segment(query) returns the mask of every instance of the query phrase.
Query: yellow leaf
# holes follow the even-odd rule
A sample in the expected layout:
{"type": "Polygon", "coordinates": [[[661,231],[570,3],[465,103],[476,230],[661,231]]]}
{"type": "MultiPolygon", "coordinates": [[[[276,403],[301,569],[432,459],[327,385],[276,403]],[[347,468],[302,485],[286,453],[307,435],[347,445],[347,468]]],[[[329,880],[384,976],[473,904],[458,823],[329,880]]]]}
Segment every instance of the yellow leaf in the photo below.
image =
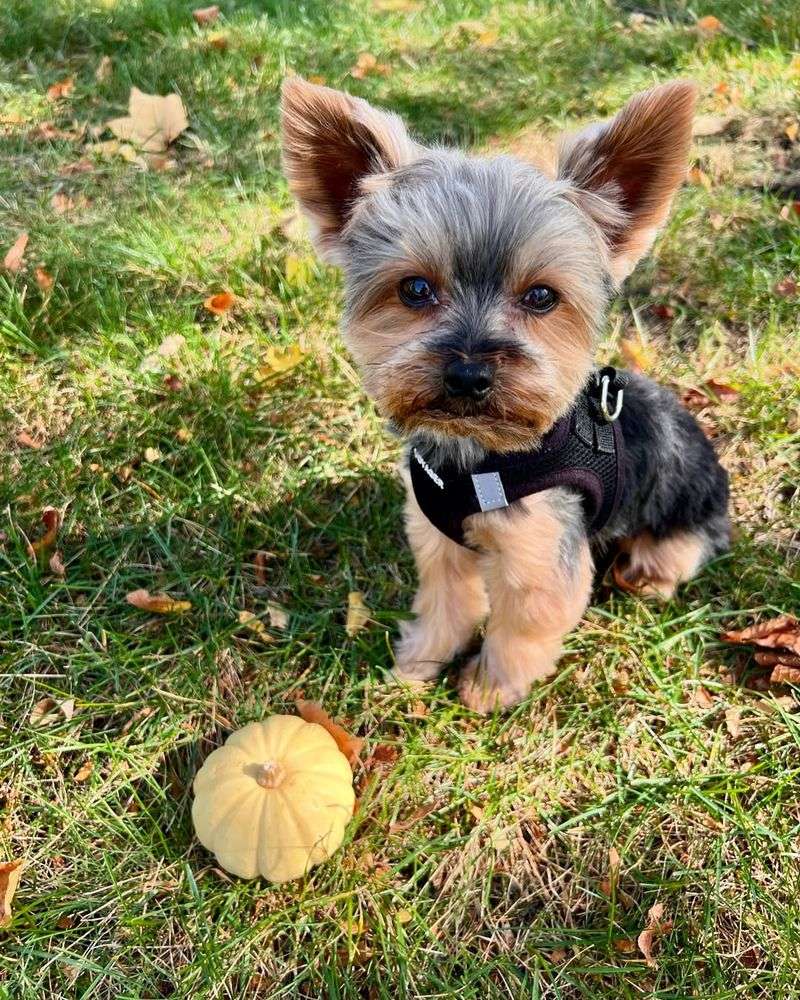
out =
{"type": "Polygon", "coordinates": [[[0,864],[0,927],[6,926],[11,923],[12,915],[11,902],[18,886],[24,863],[23,858],[6,862],[0,864]]]}
{"type": "Polygon", "coordinates": [[[299,344],[295,343],[283,348],[271,344],[265,351],[263,363],[258,370],[258,377],[263,380],[282,374],[292,369],[302,362],[307,353],[299,344]]]}
{"type": "Polygon", "coordinates": [[[159,614],[172,614],[179,613],[189,610],[192,606],[190,601],[174,599],[163,593],[151,595],[147,589],[139,589],[127,594],[126,599],[129,604],[141,610],[159,614]]]}
{"type": "Polygon", "coordinates": [[[12,273],[18,273],[22,267],[25,251],[30,237],[26,231],[20,234],[15,242],[5,255],[3,262],[4,268],[12,273]]]}
{"type": "Polygon", "coordinates": [[[179,94],[173,93],[165,96],[145,94],[134,86],[130,91],[128,116],[107,121],[107,126],[118,139],[132,143],[147,152],[164,152],[188,126],[185,108],[179,94]]]}
{"type": "Polygon", "coordinates": [[[651,370],[655,361],[654,353],[648,344],[639,337],[623,339],[620,343],[620,352],[627,366],[634,371],[640,373],[651,370]]]}
{"type": "Polygon", "coordinates": [[[366,626],[370,619],[370,610],[365,603],[361,592],[355,591],[348,594],[348,605],[346,621],[346,632],[348,636],[353,637],[366,626]]]}
{"type": "Polygon", "coordinates": [[[800,133],[800,125],[796,122],[791,122],[785,127],[784,132],[791,142],[795,142],[795,141],[800,133]]]}
{"type": "Polygon", "coordinates": [[[409,923],[412,919],[412,914],[408,910],[402,909],[397,912],[396,916],[397,922],[403,925],[409,923]]]}
{"type": "Polygon", "coordinates": [[[265,642],[274,642],[273,638],[268,632],[263,622],[254,614],[245,610],[238,612],[238,618],[239,624],[243,625],[265,642]]]}
{"type": "Polygon", "coordinates": [[[293,253],[286,254],[284,265],[284,270],[287,281],[291,284],[299,286],[305,286],[310,279],[314,260],[310,255],[301,256],[293,253]]]}
{"type": "Polygon", "coordinates": [[[73,781],[80,783],[84,782],[89,778],[93,771],[94,767],[93,761],[89,758],[80,767],[73,777],[73,781]]]}
{"type": "Polygon", "coordinates": [[[74,91],[74,80],[71,76],[50,86],[46,93],[47,99],[51,101],[56,101],[69,96],[74,91]]]}
{"type": "Polygon", "coordinates": [[[177,430],[176,435],[176,439],[181,443],[187,443],[192,440],[193,436],[192,432],[188,428],[182,427],[177,430]]]}

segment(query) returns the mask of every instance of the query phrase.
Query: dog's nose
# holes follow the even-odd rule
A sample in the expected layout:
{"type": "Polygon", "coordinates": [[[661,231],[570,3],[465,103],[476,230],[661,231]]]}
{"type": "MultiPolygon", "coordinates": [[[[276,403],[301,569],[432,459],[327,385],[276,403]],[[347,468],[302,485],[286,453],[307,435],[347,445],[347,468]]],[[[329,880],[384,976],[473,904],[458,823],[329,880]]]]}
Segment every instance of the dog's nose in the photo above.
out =
{"type": "Polygon", "coordinates": [[[452,360],[447,366],[444,375],[444,384],[447,394],[452,397],[470,398],[479,401],[484,399],[490,392],[494,377],[494,366],[486,362],[467,361],[460,359],[452,360]]]}

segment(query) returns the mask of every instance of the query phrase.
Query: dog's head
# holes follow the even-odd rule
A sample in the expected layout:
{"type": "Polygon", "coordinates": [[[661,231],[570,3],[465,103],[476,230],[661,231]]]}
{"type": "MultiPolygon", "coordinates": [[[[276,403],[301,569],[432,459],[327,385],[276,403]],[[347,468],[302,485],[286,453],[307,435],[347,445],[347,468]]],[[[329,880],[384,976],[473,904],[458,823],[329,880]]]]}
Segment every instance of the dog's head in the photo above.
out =
{"type": "Polygon", "coordinates": [[[344,269],[346,288],[345,338],[361,369],[366,389],[382,412],[404,431],[422,428],[438,437],[468,437],[493,450],[511,450],[534,442],[569,408],[591,369],[595,341],[609,295],[649,247],[685,172],[695,94],[693,84],[675,81],[634,97],[611,122],[591,127],[563,141],[552,174],[510,157],[481,158],[417,145],[399,118],[374,108],[362,100],[294,77],[286,81],[283,94],[284,167],[292,190],[310,220],[320,253],[344,269]]]}

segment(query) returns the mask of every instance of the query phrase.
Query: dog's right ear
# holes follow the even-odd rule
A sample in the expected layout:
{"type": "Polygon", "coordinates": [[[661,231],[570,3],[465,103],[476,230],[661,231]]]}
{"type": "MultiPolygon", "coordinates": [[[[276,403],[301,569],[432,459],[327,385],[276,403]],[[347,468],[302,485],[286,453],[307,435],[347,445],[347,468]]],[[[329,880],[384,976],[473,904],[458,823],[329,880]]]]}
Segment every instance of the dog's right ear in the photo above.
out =
{"type": "Polygon", "coordinates": [[[283,167],[291,189],[312,224],[314,238],[320,253],[327,259],[337,263],[340,234],[361,192],[361,184],[368,176],[392,170],[411,162],[416,156],[416,147],[398,116],[375,109],[365,101],[327,87],[312,84],[297,76],[285,79],[282,92],[283,167]]]}

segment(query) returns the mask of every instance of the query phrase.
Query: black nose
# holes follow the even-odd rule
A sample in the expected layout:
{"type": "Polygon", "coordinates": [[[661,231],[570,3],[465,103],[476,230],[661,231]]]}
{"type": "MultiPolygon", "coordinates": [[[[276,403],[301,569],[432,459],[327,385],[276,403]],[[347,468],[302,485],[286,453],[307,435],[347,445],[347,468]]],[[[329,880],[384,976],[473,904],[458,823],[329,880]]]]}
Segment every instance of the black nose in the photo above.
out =
{"type": "Polygon", "coordinates": [[[486,362],[476,362],[457,359],[450,362],[445,369],[444,378],[445,390],[449,396],[482,400],[489,394],[494,376],[494,366],[486,362]]]}

